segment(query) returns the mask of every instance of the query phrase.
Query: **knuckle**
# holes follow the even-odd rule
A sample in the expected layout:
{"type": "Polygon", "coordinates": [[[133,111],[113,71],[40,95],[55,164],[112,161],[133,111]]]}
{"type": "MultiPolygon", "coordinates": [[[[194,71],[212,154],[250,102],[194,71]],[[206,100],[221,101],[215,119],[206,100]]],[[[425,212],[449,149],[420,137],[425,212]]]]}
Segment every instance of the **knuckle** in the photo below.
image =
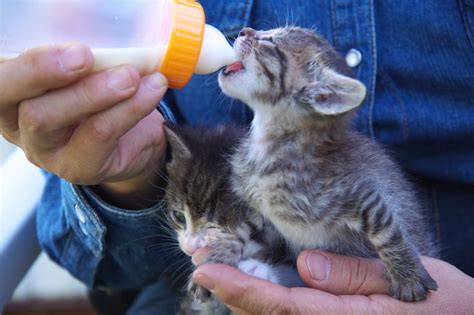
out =
{"type": "Polygon", "coordinates": [[[0,133],[7,142],[17,145],[21,145],[18,142],[18,137],[17,132],[13,132],[2,130],[0,130],[0,133]]]}
{"type": "Polygon", "coordinates": [[[144,102],[133,102],[127,106],[127,110],[129,117],[142,117],[149,113],[151,110],[149,105],[144,102]]]}
{"type": "Polygon", "coordinates": [[[295,288],[290,288],[289,290],[288,299],[284,301],[280,301],[279,309],[279,313],[275,313],[278,314],[303,314],[308,312],[301,304],[301,303],[296,302],[298,301],[298,297],[299,295],[295,288]]]}
{"type": "Polygon", "coordinates": [[[80,184],[81,182],[81,178],[77,172],[75,170],[77,169],[72,165],[64,163],[58,163],[58,165],[56,165],[56,169],[55,173],[60,177],[73,184],[80,184]]]}
{"type": "Polygon", "coordinates": [[[47,115],[42,104],[37,101],[30,100],[26,100],[20,104],[19,109],[19,124],[21,129],[28,131],[32,133],[41,133],[47,129],[48,123],[47,115]]]}
{"type": "Polygon", "coordinates": [[[37,88],[41,88],[47,84],[48,80],[46,80],[46,70],[51,62],[47,62],[45,58],[45,53],[44,49],[38,48],[35,48],[28,50],[21,55],[21,68],[29,74],[25,77],[29,79],[28,80],[29,86],[37,88]]]}
{"type": "Polygon", "coordinates": [[[27,160],[36,166],[44,168],[39,158],[39,154],[29,146],[24,146],[23,148],[22,146],[23,153],[24,153],[27,160]]]}
{"type": "Polygon", "coordinates": [[[115,134],[113,125],[109,120],[102,116],[91,120],[90,127],[90,132],[93,138],[99,141],[100,142],[107,142],[113,139],[114,139],[114,134],[115,134]]]}
{"type": "Polygon", "coordinates": [[[239,297],[245,295],[245,290],[241,289],[236,289],[238,290],[224,290],[220,292],[219,296],[223,303],[227,304],[228,305],[238,305],[239,301],[239,297]]]}
{"type": "Polygon", "coordinates": [[[352,258],[350,264],[352,265],[348,269],[351,273],[348,278],[349,279],[347,285],[350,291],[354,293],[358,293],[363,290],[366,284],[368,275],[368,263],[359,258],[352,258]]]}
{"type": "Polygon", "coordinates": [[[26,51],[21,55],[22,57],[22,62],[26,68],[27,67],[29,69],[35,69],[40,61],[39,58],[38,49],[36,48],[32,49],[30,49],[26,51]]]}
{"type": "Polygon", "coordinates": [[[74,85],[73,90],[73,96],[77,104],[92,104],[96,103],[96,98],[91,93],[95,85],[91,84],[90,85],[90,80],[81,80],[78,84],[74,85]]]}

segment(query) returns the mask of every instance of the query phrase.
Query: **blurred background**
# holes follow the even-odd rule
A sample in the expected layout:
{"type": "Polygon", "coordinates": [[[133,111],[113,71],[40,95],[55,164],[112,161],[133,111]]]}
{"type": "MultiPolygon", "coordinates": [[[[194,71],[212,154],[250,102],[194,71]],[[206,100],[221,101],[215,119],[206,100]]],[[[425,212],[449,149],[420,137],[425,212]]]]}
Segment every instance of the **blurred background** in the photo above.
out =
{"type": "Polygon", "coordinates": [[[8,303],[2,315],[22,314],[25,315],[60,315],[70,315],[74,314],[81,315],[91,315],[96,314],[93,310],[87,298],[87,291],[84,285],[75,279],[63,269],[50,260],[45,253],[41,253],[21,282],[15,291],[12,298],[8,303]]]}
{"type": "MultiPolygon", "coordinates": [[[[15,239],[25,235],[25,231],[21,231],[11,224],[21,226],[27,217],[17,215],[22,211],[8,200],[17,201],[20,206],[29,193],[27,189],[41,190],[41,184],[35,184],[35,177],[42,176],[38,169],[28,162],[21,151],[0,136],[0,237],[1,250],[0,255],[0,295],[10,291],[16,286],[13,296],[7,302],[3,311],[0,303],[0,314],[5,315],[19,314],[28,315],[70,315],[74,314],[81,315],[91,315],[96,314],[88,301],[86,287],[74,278],[66,271],[50,260],[45,253],[41,253],[35,259],[37,251],[33,250],[32,256],[28,260],[25,266],[15,263],[19,256],[26,256],[23,252],[31,244],[21,244],[21,240],[15,243],[15,239]],[[15,191],[14,195],[10,195],[9,188],[20,177],[24,177],[23,188],[15,191]],[[10,249],[8,244],[14,244],[15,248],[10,249]],[[11,274],[18,274],[12,281],[11,274]],[[15,235],[11,232],[22,233],[22,235],[15,235]],[[32,266],[28,267],[32,261],[32,266]]],[[[31,233],[32,237],[30,241],[34,243],[34,226],[30,226],[26,232],[31,233]]],[[[41,194],[39,190],[33,195],[35,199],[41,194]]],[[[30,213],[34,217],[34,210],[30,213]]]]}

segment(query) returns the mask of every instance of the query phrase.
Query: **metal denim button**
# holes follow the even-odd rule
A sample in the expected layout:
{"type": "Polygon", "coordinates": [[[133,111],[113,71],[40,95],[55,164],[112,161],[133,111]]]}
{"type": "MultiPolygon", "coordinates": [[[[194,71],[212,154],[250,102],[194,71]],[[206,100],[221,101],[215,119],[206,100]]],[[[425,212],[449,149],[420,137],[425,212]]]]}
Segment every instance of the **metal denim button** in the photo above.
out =
{"type": "Polygon", "coordinates": [[[78,205],[75,205],[75,211],[76,215],[81,223],[84,224],[86,222],[86,218],[83,212],[78,205]]]}
{"type": "Polygon", "coordinates": [[[361,63],[362,59],[362,55],[360,51],[356,49],[352,48],[347,53],[345,59],[346,59],[346,63],[352,68],[356,67],[361,63]]]}

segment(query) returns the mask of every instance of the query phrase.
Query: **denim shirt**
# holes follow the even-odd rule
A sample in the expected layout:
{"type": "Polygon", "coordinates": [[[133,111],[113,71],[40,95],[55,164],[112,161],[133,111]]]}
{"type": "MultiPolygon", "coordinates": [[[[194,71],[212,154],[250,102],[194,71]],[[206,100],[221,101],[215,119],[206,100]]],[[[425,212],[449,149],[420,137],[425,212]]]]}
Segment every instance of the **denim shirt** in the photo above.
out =
{"type": "MultiPolygon", "coordinates": [[[[219,28],[232,40],[243,26],[264,29],[290,24],[315,28],[334,45],[339,52],[351,60],[355,76],[366,85],[368,93],[355,121],[356,129],[386,146],[406,171],[414,176],[433,223],[433,230],[442,249],[442,257],[473,274],[474,251],[472,247],[474,242],[474,0],[443,1],[402,0],[398,1],[350,0],[291,0],[283,1],[233,0],[203,0],[207,22],[219,28]],[[455,235],[461,228],[463,233],[462,237],[455,235]]],[[[38,236],[43,247],[53,259],[90,287],[127,288],[141,288],[157,280],[174,261],[167,248],[158,246],[159,242],[168,243],[156,220],[164,211],[161,203],[151,208],[132,211],[116,208],[99,199],[89,187],[73,185],[53,175],[48,175],[48,183],[37,214],[38,236]]],[[[211,126],[230,122],[248,124],[252,116],[250,110],[237,101],[233,101],[222,95],[218,87],[216,74],[206,75],[195,75],[186,88],[168,93],[167,100],[180,123],[194,125],[205,124],[211,126]]]]}

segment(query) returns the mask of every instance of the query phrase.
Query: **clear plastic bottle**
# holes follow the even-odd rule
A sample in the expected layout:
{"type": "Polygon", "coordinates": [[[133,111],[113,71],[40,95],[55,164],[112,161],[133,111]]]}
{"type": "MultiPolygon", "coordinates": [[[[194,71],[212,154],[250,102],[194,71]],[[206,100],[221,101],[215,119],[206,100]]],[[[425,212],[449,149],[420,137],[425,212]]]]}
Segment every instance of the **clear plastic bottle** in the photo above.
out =
{"type": "Polygon", "coordinates": [[[66,42],[81,42],[92,48],[95,63],[93,68],[97,71],[124,64],[130,64],[136,67],[142,75],[156,71],[162,72],[167,78],[171,88],[182,88],[194,73],[211,73],[226,65],[236,61],[235,53],[221,32],[209,25],[205,25],[204,11],[198,2],[191,0],[53,0],[49,1],[33,0],[0,0],[0,60],[14,57],[29,48],[51,44],[60,44],[66,42]]]}

